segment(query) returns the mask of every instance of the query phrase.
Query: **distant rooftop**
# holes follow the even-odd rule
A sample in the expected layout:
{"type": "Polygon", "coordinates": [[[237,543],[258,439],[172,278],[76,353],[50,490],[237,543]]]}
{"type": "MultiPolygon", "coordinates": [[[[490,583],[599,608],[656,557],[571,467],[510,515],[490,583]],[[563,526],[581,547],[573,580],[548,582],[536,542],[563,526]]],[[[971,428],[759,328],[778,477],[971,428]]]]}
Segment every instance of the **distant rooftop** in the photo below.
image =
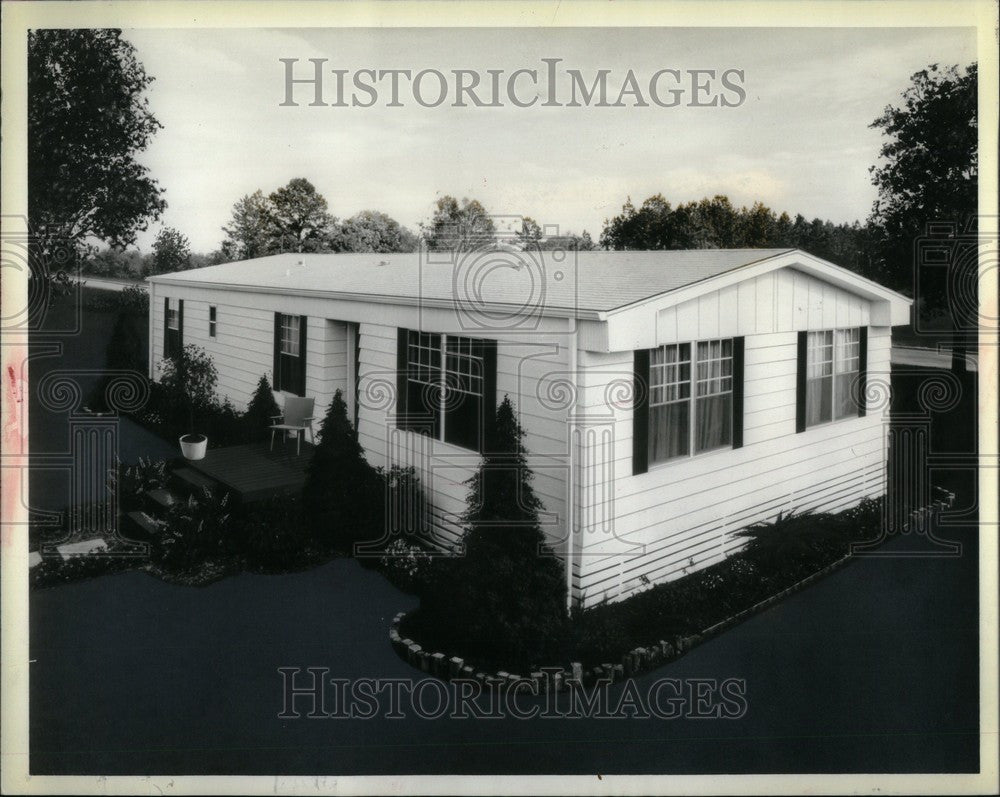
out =
{"type": "Polygon", "coordinates": [[[455,258],[451,253],[361,254],[309,254],[287,253],[150,277],[150,281],[162,284],[186,284],[303,294],[331,294],[340,298],[405,304],[453,302],[457,299],[487,305],[524,306],[527,300],[537,304],[544,286],[543,307],[557,314],[608,312],[795,250],[791,249],[706,249],[700,250],[626,251],[555,252],[476,252],[455,258]]]}

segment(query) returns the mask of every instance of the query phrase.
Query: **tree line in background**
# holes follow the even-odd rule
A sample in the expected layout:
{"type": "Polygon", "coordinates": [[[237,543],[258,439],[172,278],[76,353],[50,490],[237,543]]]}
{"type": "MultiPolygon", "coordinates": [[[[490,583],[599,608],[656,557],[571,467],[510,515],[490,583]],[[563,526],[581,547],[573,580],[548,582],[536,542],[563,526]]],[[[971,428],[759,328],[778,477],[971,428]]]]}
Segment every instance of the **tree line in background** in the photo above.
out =
{"type": "MultiPolygon", "coordinates": [[[[587,250],[595,247],[587,231],[548,236],[534,219],[522,218],[516,230],[497,230],[497,221],[478,200],[443,196],[436,201],[430,220],[413,232],[383,212],[368,209],[343,220],[332,215],[327,201],[306,178],[297,178],[266,195],[260,190],[237,199],[218,250],[206,255],[192,253],[186,236],[172,227],[162,228],[149,254],[132,251],[137,234],[162,216],[166,206],[162,188],[138,159],[162,126],[149,109],[145,93],[154,78],[146,73],[133,46],[116,29],[30,31],[28,39],[28,184],[29,225],[37,258],[32,258],[32,284],[45,290],[55,270],[78,265],[91,273],[137,276],[283,252],[412,252],[421,242],[432,250],[476,248],[498,239],[522,248],[587,250]],[[110,248],[97,252],[96,241],[110,248]]],[[[866,222],[846,224],[777,212],[759,202],[737,209],[724,195],[673,205],[662,193],[649,197],[637,207],[628,199],[620,214],[606,221],[597,245],[609,249],[675,249],[725,247],[797,247],[906,292],[914,290],[915,248],[928,234],[928,223],[945,223],[934,235],[952,250],[946,267],[926,276],[921,301],[947,313],[956,287],[976,283],[960,269],[974,267],[978,181],[977,144],[977,66],[964,68],[931,66],[913,75],[897,106],[888,105],[871,126],[882,131],[885,141],[870,174],[879,195],[866,222]]],[[[965,304],[974,303],[976,296],[962,296],[965,304]]]]}

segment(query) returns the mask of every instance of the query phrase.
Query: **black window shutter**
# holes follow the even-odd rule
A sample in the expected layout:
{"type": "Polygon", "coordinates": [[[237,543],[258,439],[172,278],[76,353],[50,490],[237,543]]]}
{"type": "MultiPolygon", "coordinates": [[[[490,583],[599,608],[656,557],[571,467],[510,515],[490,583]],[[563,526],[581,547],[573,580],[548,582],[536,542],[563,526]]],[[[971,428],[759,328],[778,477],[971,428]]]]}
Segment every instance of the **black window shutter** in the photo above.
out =
{"type": "Polygon", "coordinates": [[[483,369],[483,394],[481,416],[480,445],[480,453],[486,453],[488,445],[493,438],[493,430],[495,423],[497,408],[497,340],[486,339],[481,341],[482,347],[483,369]]]}
{"type": "Polygon", "coordinates": [[[281,313],[274,313],[274,336],[273,359],[273,374],[272,385],[275,391],[281,391],[282,387],[281,370],[281,313]]]}
{"type": "Polygon", "coordinates": [[[409,333],[407,329],[398,328],[397,334],[396,383],[396,422],[397,428],[406,428],[405,419],[407,412],[407,396],[408,388],[407,381],[408,359],[408,343],[409,333]]]}
{"type": "Polygon", "coordinates": [[[307,316],[300,316],[299,353],[298,363],[297,386],[296,392],[299,396],[306,397],[306,376],[307,354],[307,316]]]}
{"type": "Polygon", "coordinates": [[[641,474],[648,471],[648,432],[649,410],[648,406],[649,396],[648,386],[649,374],[649,350],[643,349],[634,351],[633,398],[633,475],[641,474]]]}
{"type": "Polygon", "coordinates": [[[163,357],[167,358],[171,357],[172,353],[170,345],[169,312],[169,297],[164,297],[164,317],[163,352],[163,357]]]}
{"type": "Polygon", "coordinates": [[[178,356],[183,352],[184,344],[184,300],[178,300],[178,332],[177,337],[178,341],[177,345],[178,351],[177,350],[178,356]]]}
{"type": "Polygon", "coordinates": [[[867,372],[868,334],[868,329],[866,325],[859,328],[859,365],[858,388],[858,416],[863,418],[866,414],[867,404],[866,394],[867,372]]]}
{"type": "Polygon", "coordinates": [[[796,397],[796,433],[804,432],[806,426],[807,367],[808,331],[798,331],[797,348],[796,397]]]}
{"type": "Polygon", "coordinates": [[[732,445],[734,449],[743,447],[744,403],[744,360],[745,338],[741,336],[733,339],[732,382],[732,445]]]}

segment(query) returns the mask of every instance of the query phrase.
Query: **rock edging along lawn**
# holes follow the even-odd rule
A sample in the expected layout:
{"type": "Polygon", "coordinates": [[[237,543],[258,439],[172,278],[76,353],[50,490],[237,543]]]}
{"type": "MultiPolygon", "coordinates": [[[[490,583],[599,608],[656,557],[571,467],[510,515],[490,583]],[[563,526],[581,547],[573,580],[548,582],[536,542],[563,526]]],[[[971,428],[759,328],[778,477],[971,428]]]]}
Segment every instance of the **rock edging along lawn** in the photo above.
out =
{"type": "Polygon", "coordinates": [[[401,636],[399,628],[407,613],[402,611],[393,618],[389,631],[390,644],[399,657],[414,667],[434,677],[447,681],[455,678],[474,679],[485,685],[512,683],[528,680],[536,682],[541,692],[553,687],[557,691],[567,688],[567,683],[571,681],[590,687],[598,680],[620,681],[655,669],[679,658],[697,645],[742,622],[845,565],[855,557],[848,554],[773,595],[693,635],[673,637],[648,646],[635,648],[623,654],[619,663],[606,663],[585,669],[580,663],[571,663],[568,669],[560,665],[535,669],[526,676],[502,671],[487,673],[468,664],[460,657],[441,652],[426,651],[416,641],[401,636]]]}

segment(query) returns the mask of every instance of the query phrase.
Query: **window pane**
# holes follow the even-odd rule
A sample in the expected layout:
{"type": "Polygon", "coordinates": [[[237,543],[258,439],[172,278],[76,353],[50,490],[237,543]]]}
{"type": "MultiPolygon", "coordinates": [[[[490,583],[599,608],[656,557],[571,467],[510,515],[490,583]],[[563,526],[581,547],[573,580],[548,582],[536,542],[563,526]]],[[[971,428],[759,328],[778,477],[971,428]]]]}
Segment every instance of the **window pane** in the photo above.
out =
{"type": "Polygon", "coordinates": [[[732,397],[730,392],[723,394],[698,398],[696,402],[696,430],[695,449],[696,453],[712,449],[732,445],[732,397]]]}
{"type": "Polygon", "coordinates": [[[831,401],[832,377],[828,376],[807,380],[806,416],[806,426],[825,422],[831,420],[831,401]]]}
{"type": "Polygon", "coordinates": [[[300,316],[281,315],[281,353],[285,355],[296,357],[300,355],[299,349],[300,343],[300,316]]]}
{"type": "Polygon", "coordinates": [[[455,390],[472,395],[476,397],[481,397],[483,392],[483,358],[473,353],[481,351],[480,343],[472,339],[452,336],[447,336],[446,340],[445,381],[449,390],[455,390]]]}
{"type": "Polygon", "coordinates": [[[481,450],[480,441],[482,402],[482,397],[458,391],[449,391],[445,412],[444,438],[446,442],[476,451],[481,450]]]}
{"type": "Polygon", "coordinates": [[[835,373],[844,373],[857,372],[859,368],[860,341],[858,329],[836,330],[835,373]]]}
{"type": "Polygon", "coordinates": [[[650,462],[658,462],[689,454],[690,428],[689,424],[690,406],[689,400],[649,408],[649,436],[648,445],[650,462]]]}
{"type": "Polygon", "coordinates": [[[839,374],[834,377],[834,419],[840,419],[858,415],[858,408],[852,393],[852,386],[857,375],[857,371],[852,373],[839,374]]]}
{"type": "Polygon", "coordinates": [[[444,381],[446,390],[444,416],[444,441],[473,450],[481,450],[481,440],[484,381],[484,361],[481,355],[483,343],[471,338],[447,335],[445,339],[445,366],[444,381]]]}
{"type": "Polygon", "coordinates": [[[732,389],[732,341],[728,339],[699,342],[697,347],[698,353],[696,396],[709,396],[730,393],[732,389]]]}
{"type": "Polygon", "coordinates": [[[810,332],[808,336],[807,367],[807,377],[811,379],[829,376],[833,371],[833,331],[822,331],[820,332],[810,332]]]}
{"type": "Polygon", "coordinates": [[[654,406],[676,401],[685,400],[690,397],[690,377],[691,369],[689,344],[675,344],[652,349],[650,365],[650,404],[654,406]]]}

